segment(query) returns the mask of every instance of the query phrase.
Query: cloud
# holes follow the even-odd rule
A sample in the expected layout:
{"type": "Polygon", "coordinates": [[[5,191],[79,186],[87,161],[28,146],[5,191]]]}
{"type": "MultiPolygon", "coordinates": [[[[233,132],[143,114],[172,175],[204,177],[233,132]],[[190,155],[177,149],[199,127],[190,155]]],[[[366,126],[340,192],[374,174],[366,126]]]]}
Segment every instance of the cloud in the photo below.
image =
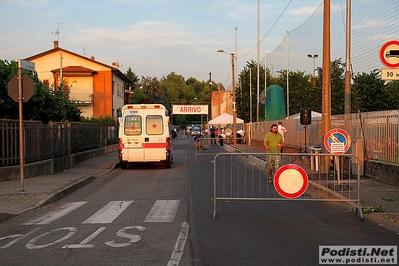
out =
{"type": "Polygon", "coordinates": [[[171,23],[160,21],[146,21],[137,23],[125,29],[120,30],[112,28],[105,28],[101,27],[87,28],[80,31],[69,39],[69,42],[74,43],[89,43],[102,46],[103,45],[115,45],[115,44],[133,47],[156,47],[160,48],[192,45],[200,42],[201,37],[198,33],[194,33],[180,26],[171,23]]]}

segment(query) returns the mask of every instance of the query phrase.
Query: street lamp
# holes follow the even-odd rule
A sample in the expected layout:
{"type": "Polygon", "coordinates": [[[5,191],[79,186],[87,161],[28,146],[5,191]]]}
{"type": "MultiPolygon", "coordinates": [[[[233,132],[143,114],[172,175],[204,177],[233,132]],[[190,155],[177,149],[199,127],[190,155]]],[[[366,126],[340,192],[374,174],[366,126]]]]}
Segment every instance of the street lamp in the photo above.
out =
{"type": "Polygon", "coordinates": [[[312,56],[311,54],[306,55],[309,57],[307,58],[313,58],[313,84],[315,87],[315,75],[316,77],[315,72],[316,71],[315,64],[315,59],[318,58],[318,55],[316,54],[312,56]]]}
{"type": "Polygon", "coordinates": [[[216,52],[224,52],[222,53],[230,54],[231,58],[232,72],[232,88],[233,96],[232,94],[233,108],[233,145],[236,145],[236,134],[237,130],[236,119],[236,112],[235,89],[235,75],[234,68],[235,54],[226,52],[222,49],[221,49],[216,52]]]}

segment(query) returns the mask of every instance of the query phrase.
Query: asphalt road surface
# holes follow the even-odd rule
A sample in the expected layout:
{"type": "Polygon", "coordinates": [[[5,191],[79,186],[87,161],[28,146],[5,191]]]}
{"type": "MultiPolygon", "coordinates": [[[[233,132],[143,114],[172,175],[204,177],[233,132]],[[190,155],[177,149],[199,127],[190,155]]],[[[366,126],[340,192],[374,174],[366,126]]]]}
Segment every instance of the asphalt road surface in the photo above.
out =
{"type": "MultiPolygon", "coordinates": [[[[195,156],[191,138],[177,143],[172,169],[165,169],[163,165],[152,164],[134,165],[125,170],[117,169],[101,177],[77,191],[56,202],[6,221],[0,227],[0,265],[193,265],[197,266],[220,265],[319,265],[319,245],[397,245],[399,241],[398,235],[368,220],[363,221],[348,210],[349,206],[343,203],[291,201],[218,201],[216,218],[213,218],[213,201],[214,169],[212,152],[204,151],[201,156],[195,156]]],[[[225,162],[226,169],[234,169],[228,164],[237,162],[225,162]]],[[[269,186],[270,193],[276,193],[269,186]]]]}
{"type": "Polygon", "coordinates": [[[190,265],[189,248],[185,249],[189,225],[187,221],[189,207],[187,203],[190,157],[186,155],[181,155],[175,157],[172,169],[165,169],[163,165],[152,164],[134,165],[125,170],[117,169],[97,179],[83,188],[58,201],[7,221],[0,226],[0,265],[175,265],[180,262],[180,265],[190,265]]]}
{"type": "MultiPolygon", "coordinates": [[[[191,164],[190,199],[190,237],[195,265],[319,265],[319,246],[342,245],[352,245],[356,246],[371,245],[399,245],[399,235],[368,220],[362,221],[350,211],[349,205],[344,203],[303,201],[218,201],[216,218],[213,218],[213,167],[209,167],[210,159],[204,156],[199,158],[191,164]]],[[[235,161],[233,167],[227,164],[226,169],[235,169],[237,163],[235,161]]]]}

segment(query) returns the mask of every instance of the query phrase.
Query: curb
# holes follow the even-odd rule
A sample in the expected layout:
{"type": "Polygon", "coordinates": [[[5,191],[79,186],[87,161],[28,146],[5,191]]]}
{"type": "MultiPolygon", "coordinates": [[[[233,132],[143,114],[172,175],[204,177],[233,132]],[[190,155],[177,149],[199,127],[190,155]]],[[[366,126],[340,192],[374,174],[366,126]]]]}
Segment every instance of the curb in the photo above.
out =
{"type": "Polygon", "coordinates": [[[56,201],[79,189],[90,183],[100,177],[106,174],[119,167],[121,163],[117,162],[112,165],[113,166],[101,173],[95,176],[91,175],[86,175],[81,177],[77,180],[58,189],[54,192],[50,193],[48,197],[40,201],[33,206],[23,210],[16,214],[12,213],[0,213],[0,223],[10,219],[23,213],[40,207],[56,201]]]}
{"type": "Polygon", "coordinates": [[[121,165],[118,161],[110,168],[99,174],[95,176],[89,176],[87,175],[80,178],[72,183],[69,184],[55,191],[52,196],[51,195],[48,199],[43,201],[36,204],[35,208],[54,202],[81,188],[95,180],[99,177],[100,177],[110,172],[121,165]]]}

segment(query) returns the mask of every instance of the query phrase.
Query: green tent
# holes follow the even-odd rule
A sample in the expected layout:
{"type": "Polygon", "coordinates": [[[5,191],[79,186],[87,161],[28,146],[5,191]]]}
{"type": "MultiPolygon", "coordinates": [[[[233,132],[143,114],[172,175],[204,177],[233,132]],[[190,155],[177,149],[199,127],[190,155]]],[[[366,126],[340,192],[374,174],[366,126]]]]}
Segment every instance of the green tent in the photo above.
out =
{"type": "Polygon", "coordinates": [[[267,121],[280,120],[285,119],[286,115],[286,109],[284,99],[284,90],[278,85],[274,84],[267,87],[266,99],[265,96],[265,89],[260,93],[259,112],[259,121],[267,121]],[[266,108],[266,120],[265,117],[265,106],[266,108]]]}

